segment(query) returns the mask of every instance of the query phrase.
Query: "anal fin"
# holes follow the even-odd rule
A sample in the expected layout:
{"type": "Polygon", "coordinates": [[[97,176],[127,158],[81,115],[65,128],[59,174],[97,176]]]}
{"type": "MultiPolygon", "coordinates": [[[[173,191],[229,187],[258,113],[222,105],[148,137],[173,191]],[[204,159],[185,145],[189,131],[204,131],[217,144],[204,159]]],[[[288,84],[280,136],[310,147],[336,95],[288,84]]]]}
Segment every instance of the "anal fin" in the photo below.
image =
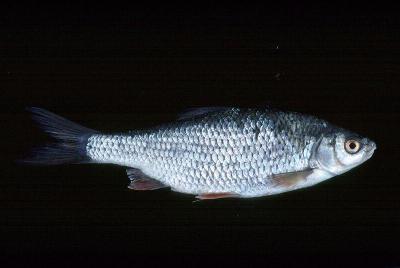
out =
{"type": "Polygon", "coordinates": [[[128,176],[131,181],[131,182],[128,186],[129,189],[138,190],[154,190],[162,188],[169,187],[168,186],[157,180],[148,176],[138,169],[131,168],[126,170],[128,176]]]}

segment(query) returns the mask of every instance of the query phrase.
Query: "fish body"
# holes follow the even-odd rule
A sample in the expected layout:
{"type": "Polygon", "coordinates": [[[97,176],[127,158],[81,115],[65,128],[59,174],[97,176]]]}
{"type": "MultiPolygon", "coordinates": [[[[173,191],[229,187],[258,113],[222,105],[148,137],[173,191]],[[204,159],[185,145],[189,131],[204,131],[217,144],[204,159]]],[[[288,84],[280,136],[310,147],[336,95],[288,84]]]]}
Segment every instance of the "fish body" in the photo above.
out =
{"type": "Polygon", "coordinates": [[[50,147],[45,151],[40,151],[32,162],[44,163],[50,159],[42,157],[54,155],[54,161],[63,162],[71,162],[73,155],[80,155],[82,161],[101,163],[110,163],[128,167],[127,173],[131,180],[130,188],[137,190],[150,190],[169,186],[174,191],[196,195],[202,199],[209,199],[225,197],[239,197],[246,198],[270,195],[310,186],[340,174],[369,159],[376,147],[374,142],[315,117],[292,112],[286,112],[270,109],[213,108],[194,110],[175,122],[144,130],[137,130],[124,133],[110,134],[103,134],[75,125],[70,133],[64,129],[74,123],[69,121],[59,126],[63,119],[57,116],[56,122],[52,121],[55,115],[42,109],[36,108],[32,110],[38,122],[42,124],[48,132],[63,143],[50,147]],[[346,143],[350,140],[361,148],[355,154],[346,152],[346,143]],[[70,151],[59,155],[63,148],[70,151]]]}

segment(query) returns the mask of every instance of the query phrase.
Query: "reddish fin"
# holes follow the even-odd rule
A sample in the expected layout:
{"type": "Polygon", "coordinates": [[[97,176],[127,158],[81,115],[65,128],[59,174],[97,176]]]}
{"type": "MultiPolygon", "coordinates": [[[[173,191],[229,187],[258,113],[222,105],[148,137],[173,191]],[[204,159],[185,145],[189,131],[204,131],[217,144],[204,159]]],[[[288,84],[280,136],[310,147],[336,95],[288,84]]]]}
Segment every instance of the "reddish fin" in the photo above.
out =
{"type": "Polygon", "coordinates": [[[131,181],[130,185],[128,187],[129,189],[138,190],[154,190],[167,187],[169,186],[165,185],[159,181],[150,177],[146,175],[140,170],[131,168],[132,169],[127,169],[127,174],[129,178],[131,181]]]}
{"type": "Polygon", "coordinates": [[[239,197],[239,195],[234,193],[204,193],[206,194],[201,194],[195,197],[198,199],[203,200],[215,199],[226,198],[235,197],[239,197]]]}
{"type": "Polygon", "coordinates": [[[135,179],[137,180],[133,180],[128,187],[129,189],[138,190],[154,190],[162,188],[167,187],[167,186],[160,182],[156,180],[152,179],[135,179]]]}

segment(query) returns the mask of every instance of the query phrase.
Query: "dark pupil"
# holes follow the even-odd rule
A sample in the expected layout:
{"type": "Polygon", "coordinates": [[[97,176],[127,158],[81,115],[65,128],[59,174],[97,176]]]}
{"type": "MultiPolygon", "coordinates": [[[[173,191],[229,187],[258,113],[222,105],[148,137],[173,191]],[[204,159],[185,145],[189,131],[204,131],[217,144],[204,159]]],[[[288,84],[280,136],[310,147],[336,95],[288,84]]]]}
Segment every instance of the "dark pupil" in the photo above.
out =
{"type": "Polygon", "coordinates": [[[356,144],[353,142],[349,144],[350,149],[352,149],[352,150],[356,148],[356,144]]]}

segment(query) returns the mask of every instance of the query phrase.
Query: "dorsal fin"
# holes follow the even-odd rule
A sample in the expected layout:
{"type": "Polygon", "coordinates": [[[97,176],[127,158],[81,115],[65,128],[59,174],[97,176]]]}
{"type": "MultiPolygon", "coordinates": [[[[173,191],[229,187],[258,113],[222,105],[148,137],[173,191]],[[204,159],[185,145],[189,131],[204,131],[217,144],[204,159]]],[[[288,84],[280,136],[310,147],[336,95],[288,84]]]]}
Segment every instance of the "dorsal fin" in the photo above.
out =
{"type": "Polygon", "coordinates": [[[178,120],[184,120],[193,118],[206,115],[207,114],[219,111],[224,111],[230,109],[230,107],[199,107],[197,108],[191,108],[187,109],[178,115],[178,120]]]}

